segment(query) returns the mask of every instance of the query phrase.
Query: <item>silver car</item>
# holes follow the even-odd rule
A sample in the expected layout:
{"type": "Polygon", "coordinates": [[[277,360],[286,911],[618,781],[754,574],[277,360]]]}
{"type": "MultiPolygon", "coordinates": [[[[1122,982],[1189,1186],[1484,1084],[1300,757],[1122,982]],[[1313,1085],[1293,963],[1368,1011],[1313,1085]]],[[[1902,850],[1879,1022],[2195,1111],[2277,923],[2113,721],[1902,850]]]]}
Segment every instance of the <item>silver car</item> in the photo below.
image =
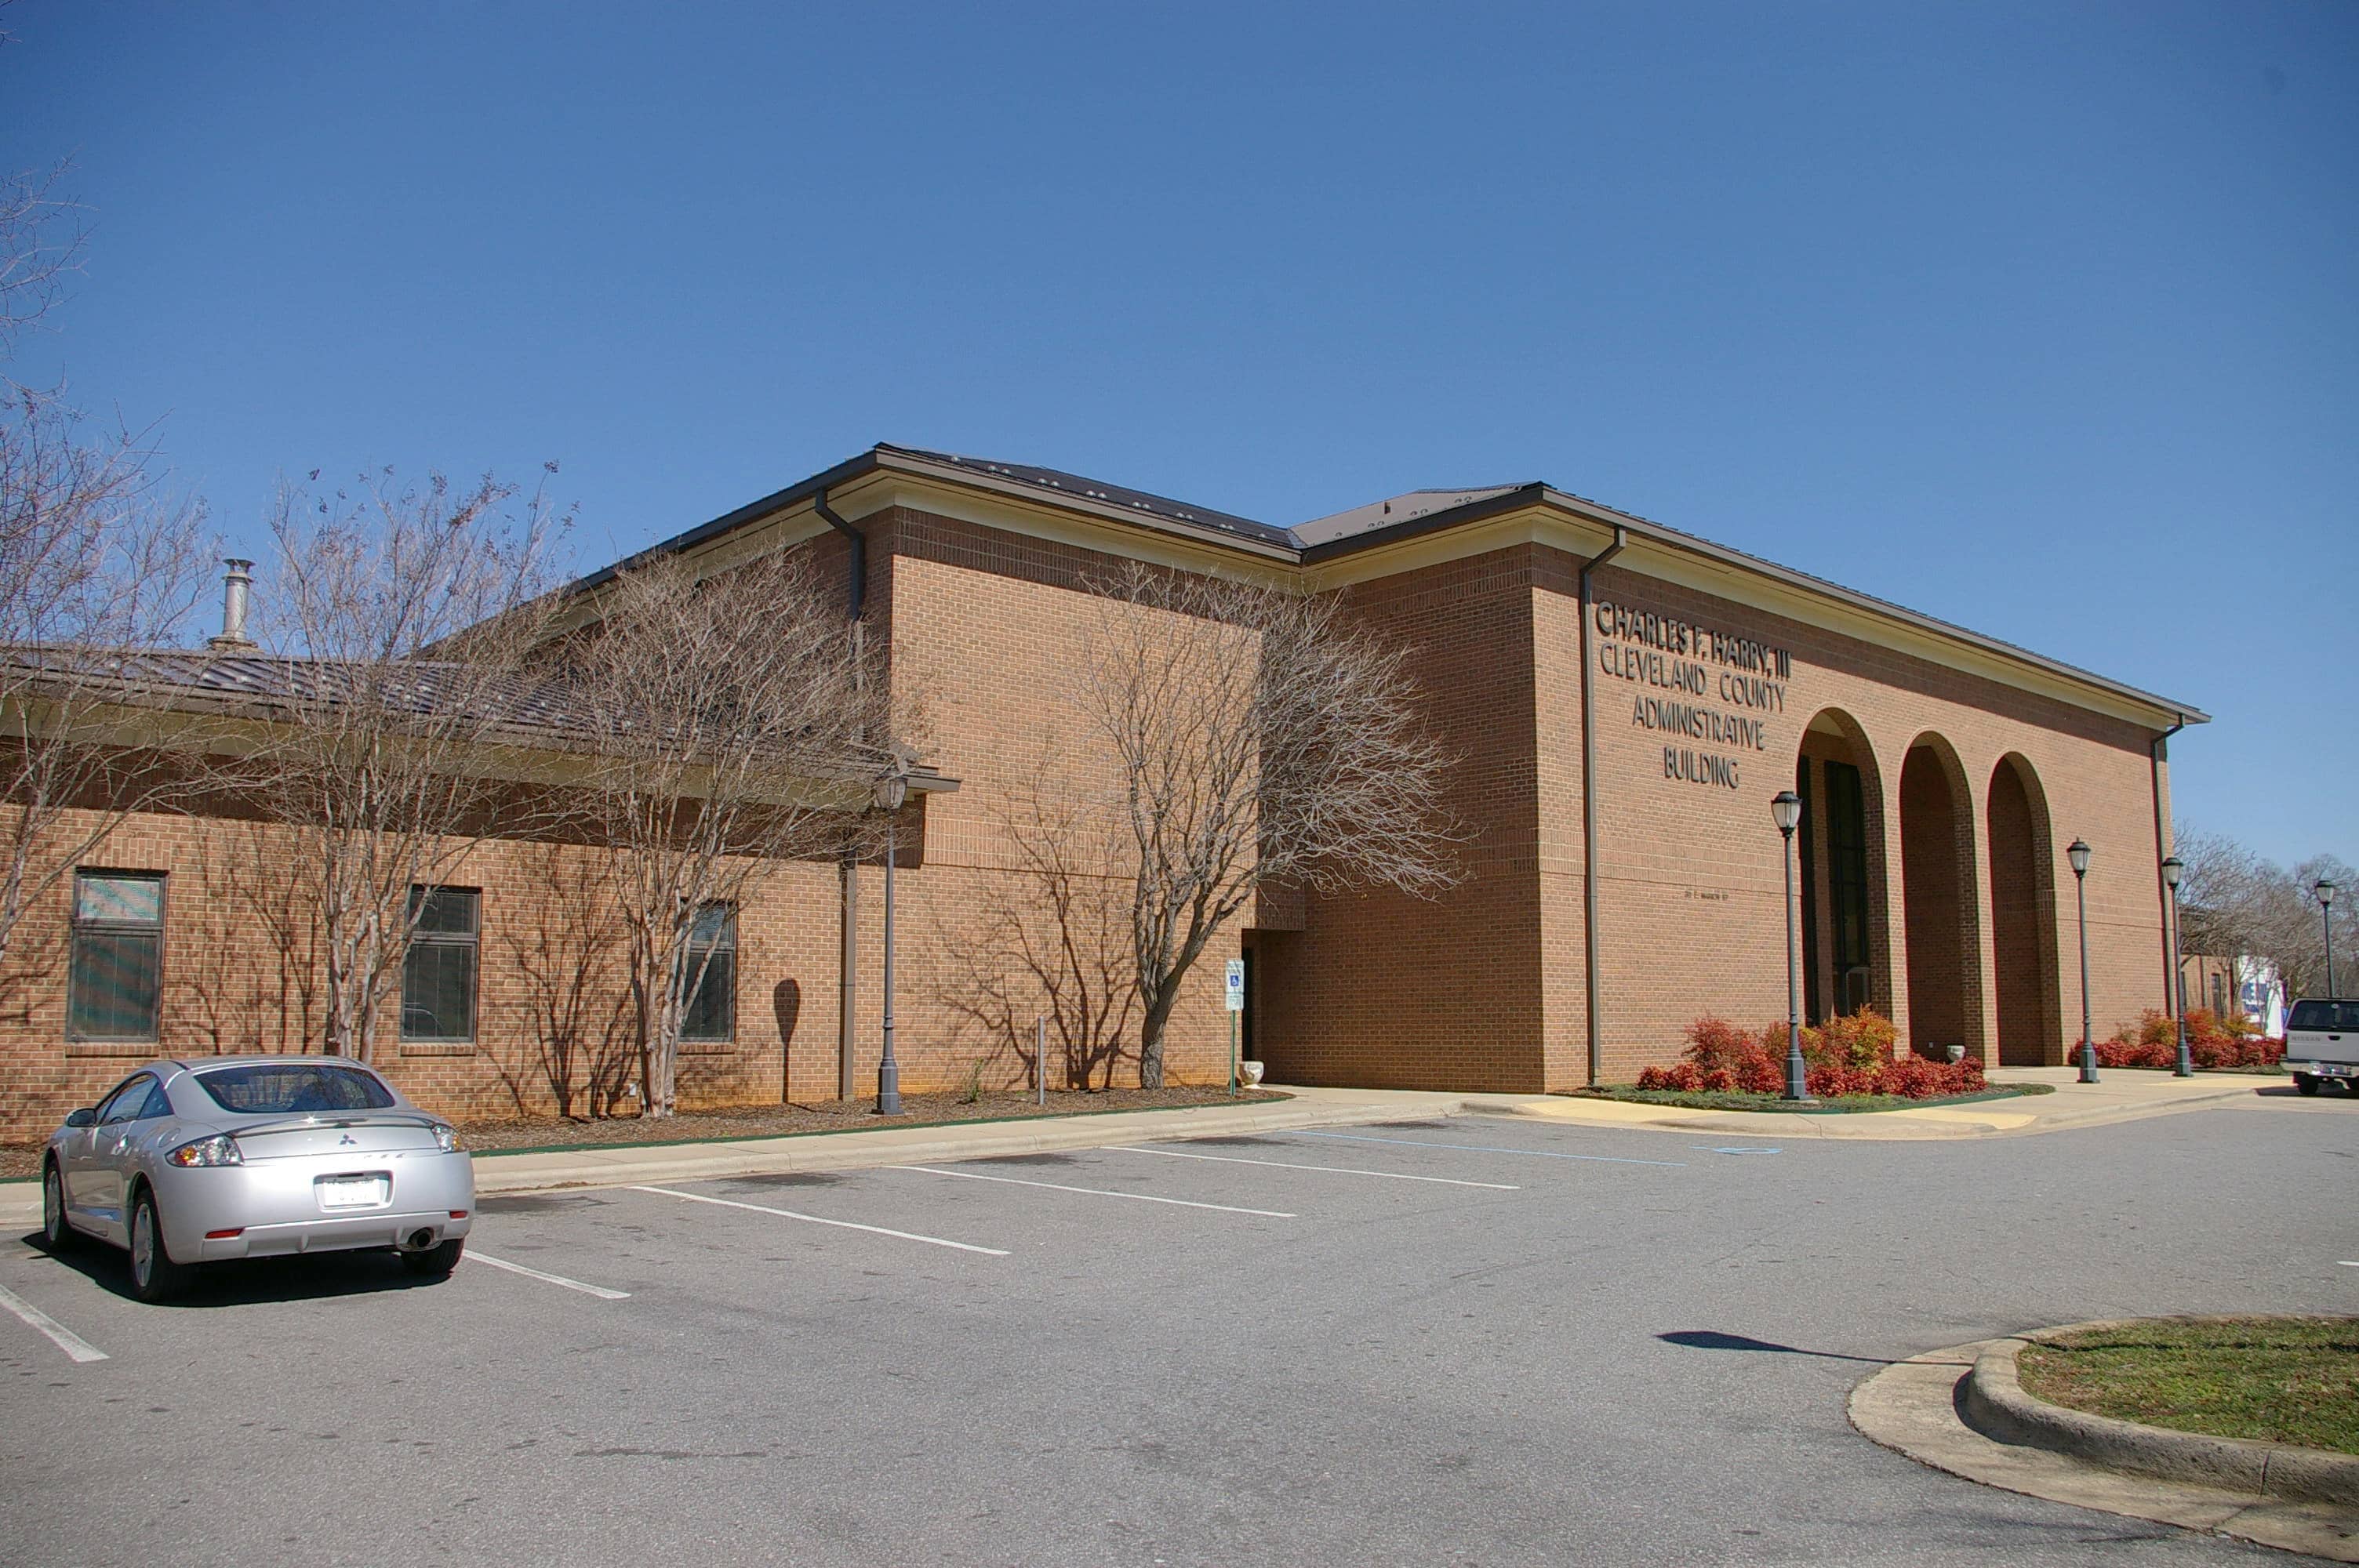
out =
{"type": "Polygon", "coordinates": [[[145,1302],[165,1301],[186,1288],[198,1266],[217,1260],[360,1249],[392,1249],[417,1273],[446,1276],[459,1262],[475,1204],[472,1164],[451,1125],[415,1108],[372,1069],[345,1058],[283,1055],[158,1061],[133,1074],[93,1107],[73,1111],[49,1141],[43,1164],[44,1235],[53,1251],[91,1235],[128,1249],[135,1292],[145,1302]]]}

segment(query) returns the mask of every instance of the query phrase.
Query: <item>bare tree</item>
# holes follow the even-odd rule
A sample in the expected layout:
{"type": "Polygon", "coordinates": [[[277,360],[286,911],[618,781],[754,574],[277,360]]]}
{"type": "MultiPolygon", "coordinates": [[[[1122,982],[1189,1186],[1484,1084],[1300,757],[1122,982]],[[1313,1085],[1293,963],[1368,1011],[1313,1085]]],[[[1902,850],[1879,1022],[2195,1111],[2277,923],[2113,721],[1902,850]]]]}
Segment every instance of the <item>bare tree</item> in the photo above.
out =
{"type": "Polygon", "coordinates": [[[672,556],[630,570],[601,588],[589,611],[595,622],[572,639],[566,656],[594,761],[585,792],[597,843],[614,855],[616,902],[625,928],[646,1113],[667,1117],[676,1108],[678,1058],[687,1011],[718,948],[712,937],[791,859],[843,850],[876,774],[893,766],[886,684],[870,664],[835,595],[817,581],[800,557],[775,552],[701,578],[695,563],[672,556]]]}
{"type": "Polygon", "coordinates": [[[1162,1086],[1165,1031],[1184,979],[1211,941],[1266,883],[1327,892],[1382,887],[1429,898],[1452,883],[1459,830],[1442,805],[1450,758],[1424,723],[1419,689],[1407,672],[1407,650],[1347,618],[1337,598],[1136,566],[1102,589],[1080,680],[1079,704],[1112,751],[1119,784],[1114,806],[1133,881],[1130,939],[1142,1013],[1141,1085],[1162,1086]]]}
{"type": "MultiPolygon", "coordinates": [[[[170,497],[155,475],[155,452],[140,435],[94,426],[65,403],[58,389],[32,388],[0,369],[0,790],[10,807],[0,826],[0,960],[6,957],[23,914],[135,812],[159,809],[181,798],[192,782],[189,757],[160,766],[157,757],[190,728],[159,698],[185,683],[188,661],[158,657],[178,645],[210,576],[210,544],[201,509],[170,497]]],[[[49,194],[54,176],[0,179],[0,366],[12,365],[19,338],[56,303],[60,278],[81,255],[81,232],[59,233],[70,208],[49,194]]]]}
{"type": "MultiPolygon", "coordinates": [[[[1110,1087],[1114,1067],[1133,1050],[1125,1044],[1139,997],[1131,949],[1131,890],[1107,870],[1119,860],[1103,814],[1027,783],[1014,789],[1001,815],[1001,830],[1016,863],[1006,874],[990,878],[954,927],[944,928],[940,940],[949,961],[940,1001],[991,1044],[992,1054],[1027,1063],[1034,1078],[1071,1089],[1110,1087]],[[1040,1059],[1036,1021],[1045,1021],[1058,1071],[1040,1059]]],[[[1031,772],[1036,780],[1060,773],[1051,758],[1031,772]]]]}
{"type": "Polygon", "coordinates": [[[362,479],[355,492],[283,489],[270,521],[278,557],[256,620],[277,658],[263,665],[255,705],[273,719],[266,746],[251,769],[251,786],[311,881],[324,960],[322,1044],[332,1053],[371,1059],[383,1002],[400,980],[404,953],[427,904],[412,892],[449,881],[496,810],[511,832],[532,797],[501,777],[492,753],[549,714],[527,665],[555,609],[546,595],[564,522],[538,490],[528,496],[490,477],[462,492],[434,475],[424,485],[404,485],[387,470],[362,479]]]}
{"type": "Polygon", "coordinates": [[[2288,871],[2223,835],[2189,827],[2175,835],[2174,851],[2187,866],[2180,888],[2181,950],[2217,957],[2257,957],[2275,967],[2290,997],[2324,994],[2328,984],[2325,924],[2330,915],[2316,901],[2314,886],[2321,879],[2336,881],[2339,891],[2332,911],[2336,982],[2347,994],[2359,978],[2359,910],[2353,870],[2330,854],[2312,857],[2288,871]]]}

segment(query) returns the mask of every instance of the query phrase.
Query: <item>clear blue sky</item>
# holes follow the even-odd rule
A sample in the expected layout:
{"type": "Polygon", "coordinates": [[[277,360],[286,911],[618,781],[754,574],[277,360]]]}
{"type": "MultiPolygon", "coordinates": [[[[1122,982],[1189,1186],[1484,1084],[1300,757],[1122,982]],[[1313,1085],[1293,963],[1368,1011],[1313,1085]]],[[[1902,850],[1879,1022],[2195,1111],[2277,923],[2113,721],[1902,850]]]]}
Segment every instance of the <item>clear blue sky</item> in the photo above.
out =
{"type": "Polygon", "coordinates": [[[1058,466],[1286,524],[1412,487],[1542,479],[2189,701],[2218,716],[2173,747],[2179,813],[2285,860],[2326,849],[2359,862],[2359,5],[1280,6],[408,5],[152,5],[28,0],[0,14],[0,135],[12,167],[70,156],[97,227],[88,274],[45,352],[59,356],[82,400],[161,426],[173,467],[249,545],[277,475],[385,463],[531,476],[555,459],[589,566],[886,440],[1058,466]]]}

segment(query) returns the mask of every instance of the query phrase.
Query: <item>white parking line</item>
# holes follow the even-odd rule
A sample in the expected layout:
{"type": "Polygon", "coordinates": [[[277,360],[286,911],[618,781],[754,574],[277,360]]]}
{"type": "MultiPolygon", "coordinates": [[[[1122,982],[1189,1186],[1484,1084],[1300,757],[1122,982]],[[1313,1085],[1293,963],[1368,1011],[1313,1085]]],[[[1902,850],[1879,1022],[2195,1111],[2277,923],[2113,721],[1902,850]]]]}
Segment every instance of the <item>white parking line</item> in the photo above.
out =
{"type": "Polygon", "coordinates": [[[770,1206],[651,1186],[634,1186],[628,1190],[674,1196],[680,1199],[757,1212],[820,1225],[865,1232],[995,1257],[1009,1257],[1008,1250],[990,1248],[929,1236],[816,1216],[770,1206]]]}
{"type": "Polygon", "coordinates": [[[48,1337],[76,1363],[90,1363],[110,1358],[107,1354],[97,1349],[60,1324],[4,1287],[0,1287],[0,1305],[48,1337]]]}
{"type": "Polygon", "coordinates": [[[1397,1173],[1288,1162],[1135,1146],[1111,1146],[1104,1151],[1262,1166],[1291,1170],[1346,1174],[1508,1191],[1521,1190],[1517,1185],[1397,1173]]]}
{"type": "Polygon", "coordinates": [[[603,1300],[617,1301],[629,1299],[629,1292],[603,1288],[531,1268],[469,1249],[461,1255],[463,1261],[481,1262],[503,1271],[575,1291],[603,1300]]]}
{"type": "Polygon", "coordinates": [[[1022,1185],[1090,1195],[1098,1195],[1266,1217],[1294,1218],[1294,1214],[1101,1189],[924,1166],[893,1165],[885,1169],[1022,1185]]]}
{"type": "Polygon", "coordinates": [[[1487,1146],[1294,1129],[1286,1130],[1288,1136],[1410,1146],[1481,1152],[1490,1152],[1585,1162],[1682,1168],[1685,1162],[1627,1157],[1603,1156],[1507,1146],[1487,1146]]]}

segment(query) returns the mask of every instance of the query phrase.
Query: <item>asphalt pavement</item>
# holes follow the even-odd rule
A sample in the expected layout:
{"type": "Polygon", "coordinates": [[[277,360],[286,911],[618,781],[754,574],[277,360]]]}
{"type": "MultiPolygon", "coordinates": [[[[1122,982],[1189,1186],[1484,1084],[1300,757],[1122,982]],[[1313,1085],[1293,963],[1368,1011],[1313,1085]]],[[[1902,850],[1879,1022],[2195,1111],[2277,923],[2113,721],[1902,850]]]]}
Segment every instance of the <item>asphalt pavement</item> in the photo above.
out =
{"type": "Polygon", "coordinates": [[[447,1283],[416,1285],[389,1258],[326,1258],[223,1271],[184,1306],[140,1307],[108,1250],[49,1259],[28,1238],[0,1243],[0,1371],[9,1390],[0,1451],[10,1563],[818,1564],[2218,1563],[2287,1561],[2259,1549],[1986,1488],[1931,1471],[1861,1438],[1843,1415],[1848,1389],[1892,1358],[2051,1323],[2161,1312],[2359,1312],[2359,1104],[2268,1099],[2029,1137],[1939,1141],[1799,1141],[1473,1117],[486,1199],[467,1261],[447,1283]]]}

